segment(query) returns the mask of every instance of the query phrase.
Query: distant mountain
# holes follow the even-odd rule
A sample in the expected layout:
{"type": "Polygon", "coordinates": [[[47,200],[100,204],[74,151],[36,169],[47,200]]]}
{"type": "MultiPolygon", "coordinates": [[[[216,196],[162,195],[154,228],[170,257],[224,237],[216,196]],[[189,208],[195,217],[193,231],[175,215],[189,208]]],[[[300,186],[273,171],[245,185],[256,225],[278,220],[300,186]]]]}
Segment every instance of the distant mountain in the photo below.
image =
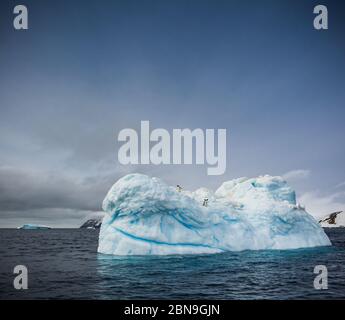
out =
{"type": "Polygon", "coordinates": [[[81,229],[99,229],[101,226],[103,217],[99,217],[101,218],[95,218],[87,220],[87,221],[80,226],[81,229]]]}
{"type": "Polygon", "coordinates": [[[319,221],[322,227],[345,227],[345,213],[342,212],[344,211],[337,211],[339,212],[334,212],[328,215],[320,220],[319,221]]]}

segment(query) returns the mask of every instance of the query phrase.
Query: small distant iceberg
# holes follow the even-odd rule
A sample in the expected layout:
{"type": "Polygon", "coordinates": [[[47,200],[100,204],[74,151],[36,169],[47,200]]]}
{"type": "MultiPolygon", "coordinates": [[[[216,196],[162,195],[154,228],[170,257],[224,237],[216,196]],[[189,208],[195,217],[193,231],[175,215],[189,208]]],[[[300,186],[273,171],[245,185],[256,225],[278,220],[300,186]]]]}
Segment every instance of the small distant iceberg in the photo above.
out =
{"type": "Polygon", "coordinates": [[[51,227],[42,225],[30,224],[24,224],[23,226],[19,227],[18,228],[18,229],[31,230],[45,230],[52,229],[51,227]]]}
{"type": "Polygon", "coordinates": [[[169,186],[159,179],[140,174],[129,174],[117,181],[109,191],[104,200],[102,208],[106,213],[103,219],[99,236],[98,252],[106,254],[121,255],[153,255],[215,253],[230,251],[274,249],[292,249],[332,245],[320,224],[297,203],[295,192],[286,182],[282,177],[262,176],[255,178],[241,178],[224,182],[215,192],[203,187],[193,192],[185,191],[179,186],[177,188],[169,186]]]}

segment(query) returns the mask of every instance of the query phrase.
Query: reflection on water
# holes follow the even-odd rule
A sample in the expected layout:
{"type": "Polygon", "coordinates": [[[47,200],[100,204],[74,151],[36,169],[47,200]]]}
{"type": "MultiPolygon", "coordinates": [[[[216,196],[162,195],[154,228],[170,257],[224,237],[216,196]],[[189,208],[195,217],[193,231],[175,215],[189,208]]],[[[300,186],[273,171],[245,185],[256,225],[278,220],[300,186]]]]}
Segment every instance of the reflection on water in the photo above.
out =
{"type": "Polygon", "coordinates": [[[345,283],[339,277],[339,268],[334,265],[329,265],[329,272],[336,271],[336,275],[329,278],[329,285],[339,289],[330,294],[314,290],[313,285],[314,276],[313,271],[315,265],[326,263],[332,257],[337,257],[344,260],[342,254],[344,249],[332,247],[293,250],[285,251],[256,251],[232,252],[208,255],[167,256],[116,257],[98,254],[98,272],[104,281],[102,285],[117,298],[139,299],[144,298],[157,299],[161,298],[182,299],[214,298],[225,299],[276,299],[344,297],[345,283]]]}
{"type": "Polygon", "coordinates": [[[5,299],[17,298],[102,299],[238,299],[314,299],[345,298],[345,229],[326,230],[335,246],[329,247],[281,251],[276,250],[233,252],[216,254],[173,256],[140,256],[118,257],[96,253],[98,236],[98,232],[94,230],[65,229],[45,230],[4,230],[0,231],[0,254],[1,258],[0,275],[0,298],[5,299]],[[25,264],[29,270],[29,291],[17,291],[13,289],[13,267],[18,264],[25,264]],[[314,274],[314,266],[320,264],[327,265],[329,290],[315,290],[313,286],[314,274]]]}

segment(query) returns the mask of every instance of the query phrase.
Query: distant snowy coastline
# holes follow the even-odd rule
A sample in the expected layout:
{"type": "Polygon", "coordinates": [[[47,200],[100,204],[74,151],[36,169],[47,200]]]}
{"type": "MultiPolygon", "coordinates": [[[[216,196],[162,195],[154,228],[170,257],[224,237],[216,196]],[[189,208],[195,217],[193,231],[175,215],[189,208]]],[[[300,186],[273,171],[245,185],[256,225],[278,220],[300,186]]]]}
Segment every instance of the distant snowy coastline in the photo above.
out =
{"type": "Polygon", "coordinates": [[[80,229],[91,229],[95,230],[96,229],[100,229],[102,223],[103,217],[94,217],[96,218],[89,219],[83,223],[80,227],[80,229]]]}
{"type": "Polygon", "coordinates": [[[326,228],[345,227],[345,213],[342,211],[337,211],[339,212],[334,212],[326,216],[319,220],[319,224],[323,227],[326,228]]]}

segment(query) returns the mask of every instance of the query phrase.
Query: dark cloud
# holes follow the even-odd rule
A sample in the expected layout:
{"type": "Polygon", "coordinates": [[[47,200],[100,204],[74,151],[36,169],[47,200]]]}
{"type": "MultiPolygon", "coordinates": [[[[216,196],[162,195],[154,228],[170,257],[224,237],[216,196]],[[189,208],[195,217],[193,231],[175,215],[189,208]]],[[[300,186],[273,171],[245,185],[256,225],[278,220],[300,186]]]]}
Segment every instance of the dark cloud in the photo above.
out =
{"type": "Polygon", "coordinates": [[[116,179],[112,176],[87,177],[82,179],[69,175],[61,173],[33,171],[7,167],[0,167],[0,211],[26,211],[36,209],[69,209],[91,211],[100,211],[102,201],[107,191],[116,179]]]}

